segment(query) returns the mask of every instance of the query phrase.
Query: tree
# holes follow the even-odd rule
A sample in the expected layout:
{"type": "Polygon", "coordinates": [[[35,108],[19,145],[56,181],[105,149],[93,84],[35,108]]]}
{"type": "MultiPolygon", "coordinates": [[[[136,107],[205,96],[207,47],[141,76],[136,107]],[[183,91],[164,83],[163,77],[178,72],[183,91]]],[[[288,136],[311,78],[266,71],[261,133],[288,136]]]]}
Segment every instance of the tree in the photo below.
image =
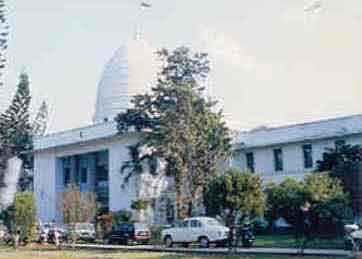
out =
{"type": "MultiPolygon", "coordinates": [[[[333,171],[337,166],[343,165],[347,174],[349,170],[355,164],[362,161],[362,148],[358,145],[344,145],[337,148],[327,148],[325,153],[324,151],[322,156],[322,160],[317,161],[317,172],[333,171]]],[[[334,175],[337,176],[339,175],[334,175]]]]}
{"type": "Polygon", "coordinates": [[[362,210],[362,202],[360,197],[362,197],[361,186],[361,176],[362,148],[358,145],[344,145],[337,148],[328,148],[324,154],[321,161],[317,161],[317,172],[326,172],[328,171],[331,176],[340,180],[343,186],[345,191],[351,194],[353,211],[357,214],[361,214],[362,210]]]}
{"type": "Polygon", "coordinates": [[[35,233],[36,219],[36,206],[34,198],[32,192],[21,192],[16,194],[14,204],[14,213],[15,211],[14,217],[15,229],[20,230],[21,236],[21,240],[24,240],[28,242],[32,241],[35,233]]]}
{"type": "Polygon", "coordinates": [[[158,52],[159,57],[163,63],[163,67],[158,75],[158,81],[150,93],[135,96],[133,100],[134,108],[129,109],[124,113],[120,113],[116,118],[119,134],[129,131],[130,129],[142,132],[144,137],[133,148],[128,166],[134,170],[128,170],[129,175],[144,173],[140,161],[157,158],[166,162],[166,175],[173,176],[175,180],[175,186],[177,210],[179,218],[187,217],[192,213],[192,209],[202,204],[202,193],[205,185],[215,176],[219,162],[229,156],[231,149],[229,131],[225,125],[221,111],[214,112],[215,102],[203,98],[204,88],[203,83],[207,76],[210,69],[207,55],[203,53],[192,53],[187,47],[180,47],[171,52],[165,49],[158,52]],[[147,152],[139,152],[140,148],[147,152]]]}
{"type": "Polygon", "coordinates": [[[95,194],[90,192],[81,192],[79,187],[74,184],[70,184],[66,190],[60,195],[59,208],[62,213],[63,218],[64,222],[69,224],[90,222],[94,218],[96,214],[97,208],[95,194]]]}
{"type": "Polygon", "coordinates": [[[44,101],[43,101],[33,121],[32,126],[33,135],[37,136],[41,136],[45,135],[48,125],[48,107],[46,102],[44,101]]]}
{"type": "Polygon", "coordinates": [[[29,85],[29,79],[27,73],[22,73],[20,76],[20,81],[19,83],[11,104],[0,117],[0,136],[3,150],[6,150],[7,156],[19,156],[23,161],[25,166],[31,167],[31,163],[29,161],[29,155],[26,153],[32,150],[32,129],[30,121],[30,105],[31,99],[29,85]]]}
{"type": "Polygon", "coordinates": [[[271,225],[273,220],[279,217],[283,217],[289,222],[293,224],[296,222],[297,216],[299,212],[301,207],[306,203],[308,194],[304,187],[305,186],[294,178],[286,178],[279,184],[271,183],[267,186],[266,190],[267,198],[267,207],[270,217],[269,217],[271,225]]]}
{"type": "Polygon", "coordinates": [[[265,205],[265,198],[262,186],[262,181],[259,175],[246,172],[242,172],[236,169],[229,169],[224,174],[217,177],[210,182],[204,194],[204,201],[206,209],[208,215],[216,216],[225,214],[227,219],[227,224],[230,226],[234,225],[237,214],[244,216],[262,215],[265,205]]]}
{"type": "Polygon", "coordinates": [[[296,225],[298,217],[302,208],[308,205],[310,216],[310,220],[312,221],[313,229],[315,233],[332,230],[321,226],[322,220],[327,223],[334,226],[339,223],[350,214],[348,209],[350,205],[349,195],[344,191],[340,181],[324,173],[315,173],[311,174],[307,174],[303,181],[298,181],[292,178],[288,178],[279,184],[271,184],[266,188],[268,209],[271,214],[271,220],[276,219],[278,217],[285,217],[289,223],[296,225]]]}

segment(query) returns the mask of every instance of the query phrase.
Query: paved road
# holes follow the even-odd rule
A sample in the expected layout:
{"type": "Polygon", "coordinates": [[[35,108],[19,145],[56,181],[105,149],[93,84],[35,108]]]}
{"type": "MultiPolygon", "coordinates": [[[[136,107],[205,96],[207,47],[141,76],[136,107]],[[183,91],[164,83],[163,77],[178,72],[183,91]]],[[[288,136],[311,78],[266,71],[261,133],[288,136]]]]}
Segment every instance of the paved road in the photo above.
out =
{"type": "MultiPolygon", "coordinates": [[[[180,253],[187,254],[185,253],[208,254],[228,254],[229,252],[227,248],[210,248],[206,249],[200,248],[166,248],[163,246],[146,245],[132,246],[110,245],[86,244],[78,244],[74,245],[62,245],[66,248],[89,249],[114,250],[141,251],[154,252],[165,252],[180,253]]],[[[239,248],[232,252],[235,254],[264,254],[287,255],[297,255],[299,251],[294,248],[267,248],[254,247],[250,248],[239,248]]],[[[305,255],[336,256],[348,256],[352,253],[349,251],[338,249],[306,249],[304,252],[305,255]]]]}

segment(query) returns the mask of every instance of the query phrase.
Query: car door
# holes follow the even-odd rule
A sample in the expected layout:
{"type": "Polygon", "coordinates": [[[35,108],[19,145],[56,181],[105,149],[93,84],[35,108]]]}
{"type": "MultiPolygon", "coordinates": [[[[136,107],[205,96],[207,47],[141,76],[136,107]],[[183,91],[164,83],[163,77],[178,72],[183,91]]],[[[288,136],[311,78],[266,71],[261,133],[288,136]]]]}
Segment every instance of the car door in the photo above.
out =
{"type": "Polygon", "coordinates": [[[196,242],[201,235],[202,237],[202,233],[201,222],[198,220],[195,219],[190,221],[190,225],[189,238],[190,238],[192,242],[196,242]]]}
{"type": "Polygon", "coordinates": [[[187,220],[183,221],[181,226],[179,234],[180,240],[180,242],[190,242],[193,240],[190,240],[190,220],[187,220]]]}
{"type": "Polygon", "coordinates": [[[185,237],[186,233],[185,232],[188,226],[189,222],[190,221],[184,220],[186,221],[181,222],[178,226],[173,229],[172,237],[175,243],[176,242],[183,242],[185,241],[185,237]]]}

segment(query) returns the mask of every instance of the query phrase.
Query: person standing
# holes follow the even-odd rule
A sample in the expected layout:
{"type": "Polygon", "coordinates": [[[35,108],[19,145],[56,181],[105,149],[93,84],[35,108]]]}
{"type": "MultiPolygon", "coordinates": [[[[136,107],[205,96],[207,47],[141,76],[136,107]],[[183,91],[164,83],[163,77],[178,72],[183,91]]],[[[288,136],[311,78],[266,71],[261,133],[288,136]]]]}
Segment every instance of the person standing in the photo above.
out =
{"type": "Polygon", "coordinates": [[[54,243],[57,249],[60,249],[60,233],[59,231],[55,226],[54,231],[54,243]]]}

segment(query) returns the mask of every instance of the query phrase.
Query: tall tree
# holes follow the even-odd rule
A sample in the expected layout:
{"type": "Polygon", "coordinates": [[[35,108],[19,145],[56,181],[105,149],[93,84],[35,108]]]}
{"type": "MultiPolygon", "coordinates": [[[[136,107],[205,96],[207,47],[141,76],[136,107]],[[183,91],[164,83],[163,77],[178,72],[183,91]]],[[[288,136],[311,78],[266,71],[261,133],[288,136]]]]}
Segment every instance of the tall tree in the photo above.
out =
{"type": "Polygon", "coordinates": [[[46,102],[44,101],[43,101],[36,115],[32,124],[32,127],[33,135],[37,136],[41,136],[45,135],[48,125],[48,115],[49,117],[48,110],[48,106],[46,102]]]}
{"type": "MultiPolygon", "coordinates": [[[[183,218],[192,214],[192,209],[202,203],[202,193],[205,185],[215,175],[219,162],[229,156],[231,147],[230,142],[229,132],[223,121],[222,112],[214,112],[215,102],[203,98],[204,88],[203,81],[207,78],[210,68],[206,53],[193,53],[187,47],[180,47],[171,52],[165,49],[159,50],[158,55],[163,63],[163,67],[158,75],[158,81],[150,93],[136,96],[133,100],[134,108],[130,109],[116,117],[120,134],[132,129],[144,133],[144,136],[137,145],[137,148],[144,148],[148,151],[144,155],[140,154],[137,160],[141,160],[145,158],[156,157],[166,161],[166,174],[174,177],[175,185],[177,210],[179,218],[183,218]]],[[[143,173],[138,166],[133,166],[135,170],[128,173],[143,173]]],[[[133,161],[130,165],[140,165],[133,161]]]]}
{"type": "Polygon", "coordinates": [[[29,85],[29,79],[27,73],[22,73],[20,76],[20,80],[16,92],[10,105],[0,117],[0,136],[2,144],[2,150],[7,153],[8,156],[18,156],[23,159],[26,166],[30,166],[29,157],[27,153],[32,149],[32,129],[30,121],[30,105],[31,99],[29,85]]]}
{"type": "Polygon", "coordinates": [[[362,150],[361,146],[357,145],[343,145],[337,148],[328,148],[324,154],[321,161],[317,161],[317,172],[324,172],[328,171],[331,176],[339,179],[342,183],[345,190],[351,194],[353,211],[358,216],[362,215],[362,193],[360,172],[362,164],[362,150]]]}

